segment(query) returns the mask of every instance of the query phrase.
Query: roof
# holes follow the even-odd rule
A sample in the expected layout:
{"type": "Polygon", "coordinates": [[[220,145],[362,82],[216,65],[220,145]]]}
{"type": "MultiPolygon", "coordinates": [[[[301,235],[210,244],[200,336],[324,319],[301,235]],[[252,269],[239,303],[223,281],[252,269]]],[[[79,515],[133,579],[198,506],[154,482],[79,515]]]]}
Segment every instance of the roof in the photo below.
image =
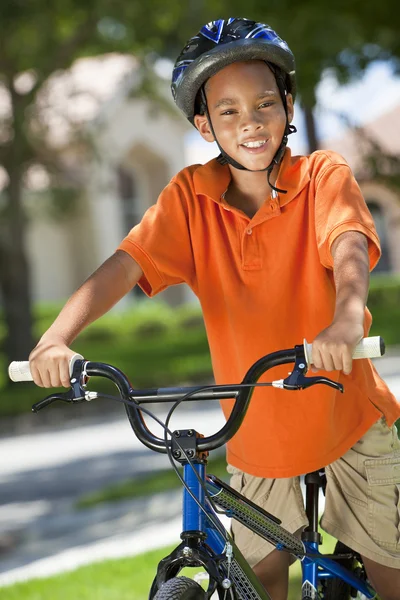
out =
{"type": "Polygon", "coordinates": [[[348,129],[343,136],[336,138],[327,140],[323,142],[323,147],[328,148],[342,154],[349,163],[355,173],[362,171],[362,155],[369,150],[368,138],[377,143],[388,153],[394,155],[400,155],[400,104],[375,119],[366,123],[360,132],[355,129],[348,129]]]}

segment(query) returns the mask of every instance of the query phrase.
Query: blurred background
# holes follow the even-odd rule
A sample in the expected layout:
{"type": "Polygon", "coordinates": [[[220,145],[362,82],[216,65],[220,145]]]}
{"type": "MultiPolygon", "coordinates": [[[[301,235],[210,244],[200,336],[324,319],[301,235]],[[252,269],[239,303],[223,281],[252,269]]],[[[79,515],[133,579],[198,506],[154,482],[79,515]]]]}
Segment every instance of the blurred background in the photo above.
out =
{"type": "MultiPolygon", "coordinates": [[[[174,106],[169,88],[173,62],[185,43],[207,21],[236,15],[269,23],[289,45],[296,56],[299,88],[294,122],[299,132],[288,141],[294,153],[308,153],[325,147],[341,153],[351,165],[375,221],[382,245],[382,257],[371,278],[369,306],[374,318],[372,333],[383,335],[389,350],[383,373],[394,390],[398,390],[400,331],[400,20],[397,1],[387,0],[378,6],[371,0],[337,0],[329,5],[318,0],[248,0],[244,3],[236,0],[153,0],[124,2],[120,0],[62,0],[58,2],[6,0],[0,6],[0,364],[0,434],[9,469],[0,469],[3,498],[0,508],[0,557],[4,557],[1,574],[33,562],[41,546],[43,558],[56,552],[40,543],[21,554],[39,523],[58,513],[48,499],[70,477],[53,462],[50,467],[40,456],[52,454],[54,446],[39,445],[39,433],[76,428],[84,418],[98,423],[113,411],[104,404],[74,411],[74,417],[61,408],[39,418],[29,415],[31,403],[43,396],[34,386],[9,385],[5,368],[11,360],[25,360],[40,335],[50,324],[67,298],[114,250],[176,172],[191,163],[204,162],[218,154],[213,144],[206,144],[174,106]],[[29,466],[21,448],[34,449],[36,442],[41,449],[29,466]],[[48,481],[52,490],[45,499],[43,481],[48,481]]],[[[211,380],[211,368],[203,323],[196,299],[186,286],[175,286],[149,302],[139,290],[133,290],[111,313],[85,330],[74,347],[87,357],[116,364],[139,386],[211,380]]],[[[87,463],[87,447],[68,461],[60,445],[60,461],[81,474],[68,498],[99,488],[108,481],[132,477],[149,469],[153,458],[143,454],[141,466],[127,458],[133,439],[125,440],[119,428],[109,450],[116,452],[105,468],[103,443],[97,450],[103,480],[86,476],[98,471],[87,463]]],[[[76,537],[68,537],[67,547],[76,546],[76,537]]]]}

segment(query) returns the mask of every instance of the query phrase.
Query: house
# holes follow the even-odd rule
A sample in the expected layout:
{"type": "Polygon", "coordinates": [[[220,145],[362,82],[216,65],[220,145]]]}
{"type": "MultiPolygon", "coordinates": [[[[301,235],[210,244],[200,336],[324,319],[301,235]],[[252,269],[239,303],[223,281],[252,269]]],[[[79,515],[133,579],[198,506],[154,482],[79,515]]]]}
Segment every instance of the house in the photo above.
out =
{"type": "MultiPolygon", "coordinates": [[[[66,175],[80,183],[83,189],[77,200],[75,209],[55,218],[44,214],[41,210],[32,211],[28,235],[28,246],[32,272],[33,294],[36,301],[51,301],[64,300],[107,258],[112,254],[128,231],[139,222],[145,210],[156,201],[159,193],[174,175],[185,166],[184,135],[191,127],[174,105],[167,80],[155,75],[150,83],[156,87],[155,99],[150,100],[141,93],[142,73],[134,58],[113,54],[99,57],[80,59],[65,73],[56,75],[46,91],[42,108],[50,125],[51,144],[61,153],[66,175]],[[84,132],[76,138],[76,129],[84,132]]],[[[187,286],[176,286],[163,292],[164,299],[173,304],[184,302],[194,296],[187,286]]]]}
{"type": "Polygon", "coordinates": [[[349,163],[355,175],[374,219],[377,231],[381,242],[382,256],[373,273],[393,273],[400,274],[400,188],[389,187],[383,183],[371,179],[363,161],[363,157],[368,151],[370,147],[369,139],[376,143],[388,153],[394,156],[400,156],[400,104],[363,126],[363,133],[349,129],[344,136],[324,142],[323,147],[339,152],[349,163]]]}

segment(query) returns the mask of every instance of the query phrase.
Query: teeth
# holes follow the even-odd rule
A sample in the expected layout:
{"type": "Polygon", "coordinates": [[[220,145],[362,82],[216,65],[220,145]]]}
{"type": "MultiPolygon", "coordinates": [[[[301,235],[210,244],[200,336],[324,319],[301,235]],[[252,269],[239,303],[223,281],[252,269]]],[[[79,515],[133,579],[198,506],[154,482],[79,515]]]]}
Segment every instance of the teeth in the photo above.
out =
{"type": "Polygon", "coordinates": [[[266,140],[261,140],[259,141],[243,143],[244,146],[251,148],[255,148],[260,147],[265,144],[266,140]]]}

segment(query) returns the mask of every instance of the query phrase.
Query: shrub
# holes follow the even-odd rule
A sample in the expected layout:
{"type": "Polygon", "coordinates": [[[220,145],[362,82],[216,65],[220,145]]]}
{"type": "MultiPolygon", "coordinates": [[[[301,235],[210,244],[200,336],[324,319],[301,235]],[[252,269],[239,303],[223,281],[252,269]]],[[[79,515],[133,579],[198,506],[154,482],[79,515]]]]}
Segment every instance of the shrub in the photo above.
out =
{"type": "Polygon", "coordinates": [[[376,275],[371,277],[370,290],[368,298],[368,306],[372,314],[373,320],[371,331],[371,335],[381,335],[384,339],[387,345],[400,345],[400,276],[376,275]]]}
{"type": "Polygon", "coordinates": [[[186,304],[179,308],[176,315],[177,326],[183,329],[204,329],[204,321],[200,305],[194,304],[186,304]]]}
{"type": "MultiPolygon", "coordinates": [[[[74,349],[84,355],[88,360],[108,362],[118,367],[129,376],[136,387],[174,385],[190,381],[204,381],[212,377],[209,352],[203,319],[198,305],[192,304],[173,308],[156,300],[142,300],[124,312],[112,311],[90,326],[74,343],[74,349]]],[[[400,277],[372,275],[368,305],[374,317],[370,335],[382,335],[387,345],[400,345],[400,277]]],[[[43,390],[27,384],[10,385],[6,375],[5,355],[0,353],[0,386],[3,392],[0,407],[0,415],[12,415],[23,412],[29,412],[31,403],[45,396],[43,390]]],[[[35,307],[35,334],[39,336],[48,328],[60,310],[59,304],[45,304],[35,307]]],[[[0,320],[0,341],[5,328],[4,320],[0,320]]]]}
{"type": "Polygon", "coordinates": [[[134,333],[137,337],[142,338],[152,338],[162,336],[168,332],[169,328],[167,324],[161,321],[147,321],[136,326],[134,333]]]}
{"type": "Polygon", "coordinates": [[[109,342],[113,339],[119,335],[111,327],[91,325],[81,334],[80,339],[89,342],[97,343],[109,342]]]}

